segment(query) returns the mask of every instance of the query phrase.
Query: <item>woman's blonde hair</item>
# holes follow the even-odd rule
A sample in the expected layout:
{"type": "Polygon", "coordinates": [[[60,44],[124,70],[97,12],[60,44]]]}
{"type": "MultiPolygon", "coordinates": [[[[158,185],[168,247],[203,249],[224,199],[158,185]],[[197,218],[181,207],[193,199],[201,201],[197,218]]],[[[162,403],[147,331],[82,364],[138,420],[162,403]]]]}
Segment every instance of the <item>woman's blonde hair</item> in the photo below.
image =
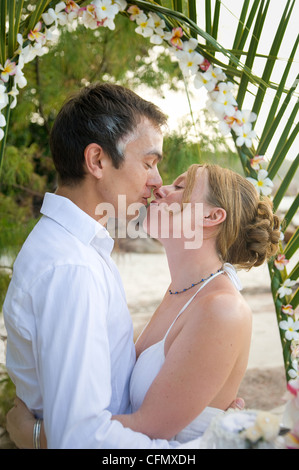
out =
{"type": "Polygon", "coordinates": [[[188,170],[185,190],[183,196],[183,202],[189,201],[196,179],[196,174],[199,167],[203,167],[207,173],[209,186],[206,196],[206,202],[215,207],[222,207],[226,212],[226,220],[220,225],[216,240],[216,248],[223,262],[228,262],[240,268],[245,268],[249,269],[254,266],[259,266],[277,253],[280,237],[280,222],[278,217],[273,213],[271,200],[266,197],[261,198],[253,185],[246,178],[231,170],[215,165],[206,164],[204,165],[192,165],[188,170]]]}

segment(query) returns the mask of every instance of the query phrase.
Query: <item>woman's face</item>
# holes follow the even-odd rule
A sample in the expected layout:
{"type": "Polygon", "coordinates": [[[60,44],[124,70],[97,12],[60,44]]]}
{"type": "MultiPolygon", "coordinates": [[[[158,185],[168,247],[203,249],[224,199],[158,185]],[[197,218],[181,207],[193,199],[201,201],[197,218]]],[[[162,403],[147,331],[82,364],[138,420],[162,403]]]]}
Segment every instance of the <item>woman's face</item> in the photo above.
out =
{"type": "Polygon", "coordinates": [[[176,238],[191,239],[195,232],[202,231],[202,222],[205,205],[205,197],[208,181],[206,172],[203,167],[198,167],[195,174],[195,178],[192,191],[187,201],[186,196],[189,192],[190,174],[186,172],[178,176],[171,185],[163,186],[154,192],[156,199],[151,202],[147,210],[147,216],[144,222],[144,228],[149,235],[162,241],[167,239],[176,238]]]}

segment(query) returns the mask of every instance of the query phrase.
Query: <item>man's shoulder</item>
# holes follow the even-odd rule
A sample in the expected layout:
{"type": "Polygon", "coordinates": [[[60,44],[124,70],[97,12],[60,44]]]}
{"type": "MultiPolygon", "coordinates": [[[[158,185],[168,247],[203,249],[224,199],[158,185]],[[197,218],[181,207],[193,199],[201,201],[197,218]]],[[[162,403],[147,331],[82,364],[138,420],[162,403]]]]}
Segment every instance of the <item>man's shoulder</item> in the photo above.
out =
{"type": "Polygon", "coordinates": [[[101,265],[99,257],[95,258],[89,245],[85,245],[62,226],[50,219],[43,216],[36,225],[25,241],[18,255],[14,264],[13,273],[14,278],[25,290],[39,278],[48,272],[53,272],[63,266],[71,270],[79,266],[84,267],[92,271],[95,264],[97,264],[97,268],[101,265]]]}

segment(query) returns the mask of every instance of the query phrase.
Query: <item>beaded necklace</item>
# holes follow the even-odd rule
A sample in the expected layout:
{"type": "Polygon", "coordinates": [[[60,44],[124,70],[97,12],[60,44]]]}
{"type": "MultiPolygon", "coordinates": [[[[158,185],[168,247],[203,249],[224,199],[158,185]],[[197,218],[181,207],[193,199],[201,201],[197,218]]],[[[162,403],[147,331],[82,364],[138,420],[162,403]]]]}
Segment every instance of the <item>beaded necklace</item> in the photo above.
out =
{"type": "Polygon", "coordinates": [[[193,283],[191,286],[180,291],[173,292],[172,290],[169,290],[169,293],[172,295],[179,294],[185,292],[199,284],[207,280],[211,277],[218,273],[223,269],[221,268],[219,269],[218,269],[216,273],[212,273],[206,278],[201,279],[201,280],[196,283],[193,283]]]}

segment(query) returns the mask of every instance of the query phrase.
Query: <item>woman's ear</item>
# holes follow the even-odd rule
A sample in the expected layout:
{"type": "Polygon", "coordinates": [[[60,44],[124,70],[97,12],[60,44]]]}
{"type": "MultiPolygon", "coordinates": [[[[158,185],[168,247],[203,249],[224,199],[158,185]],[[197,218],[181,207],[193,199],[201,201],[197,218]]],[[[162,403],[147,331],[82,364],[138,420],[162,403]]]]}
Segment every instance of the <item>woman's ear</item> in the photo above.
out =
{"type": "Polygon", "coordinates": [[[209,209],[204,217],[203,222],[204,227],[212,227],[221,224],[226,218],[226,212],[223,208],[213,207],[211,208],[209,208],[209,209]]]}
{"type": "Polygon", "coordinates": [[[106,157],[106,155],[101,146],[95,143],[91,143],[85,148],[84,152],[85,162],[88,173],[89,173],[98,179],[102,178],[103,166],[103,162],[106,157]]]}

